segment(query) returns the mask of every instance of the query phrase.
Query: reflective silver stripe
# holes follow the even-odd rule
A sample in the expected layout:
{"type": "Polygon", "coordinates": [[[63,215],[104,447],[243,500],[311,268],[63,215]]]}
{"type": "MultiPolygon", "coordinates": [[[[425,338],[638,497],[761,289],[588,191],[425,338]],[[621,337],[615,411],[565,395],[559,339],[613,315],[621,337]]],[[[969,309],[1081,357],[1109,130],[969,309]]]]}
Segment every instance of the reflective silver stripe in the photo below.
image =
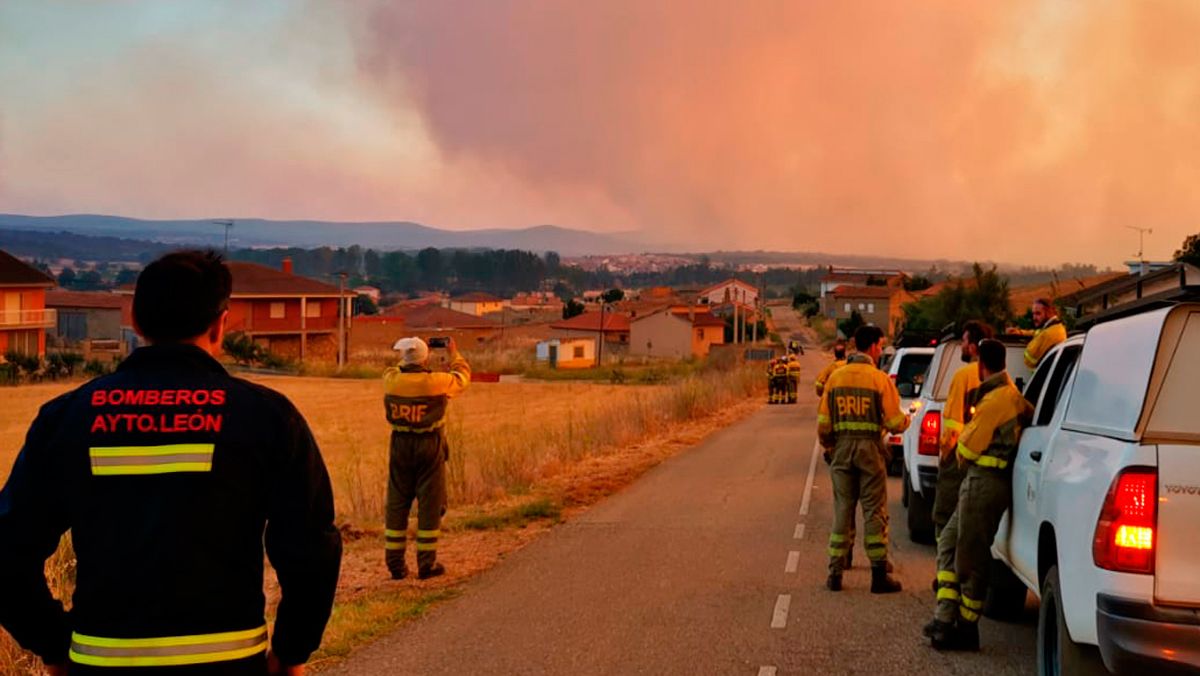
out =
{"type": "Polygon", "coordinates": [[[445,418],[444,418],[428,426],[420,427],[413,427],[394,424],[392,426],[393,431],[404,433],[420,433],[431,432],[442,428],[445,424],[445,418]]]}
{"type": "Polygon", "coordinates": [[[69,654],[72,661],[81,664],[104,667],[127,667],[164,666],[211,663],[241,659],[265,651],[268,643],[267,627],[263,626],[255,629],[225,633],[155,638],[120,639],[89,636],[73,633],[69,654]]]}
{"type": "Polygon", "coordinates": [[[182,463],[210,463],[212,459],[212,454],[194,453],[159,456],[155,456],[152,463],[148,463],[146,457],[100,457],[92,458],[92,467],[107,466],[138,465],[182,463]]]}

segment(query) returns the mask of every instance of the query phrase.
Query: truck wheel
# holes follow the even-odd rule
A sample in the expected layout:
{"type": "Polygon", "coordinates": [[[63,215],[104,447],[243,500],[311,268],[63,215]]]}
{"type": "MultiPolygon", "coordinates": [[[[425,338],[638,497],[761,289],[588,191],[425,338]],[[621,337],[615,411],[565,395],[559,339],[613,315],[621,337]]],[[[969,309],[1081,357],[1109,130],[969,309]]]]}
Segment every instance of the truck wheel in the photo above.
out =
{"type": "MultiPolygon", "coordinates": [[[[932,521],[932,506],[922,495],[919,491],[913,491],[909,487],[909,496],[906,513],[907,517],[906,521],[911,542],[922,544],[934,544],[934,527],[932,521]]],[[[903,478],[906,488],[910,486],[910,477],[905,467],[903,478]]]]}
{"type": "Polygon", "coordinates": [[[1011,570],[1005,563],[993,557],[991,564],[988,591],[983,610],[984,615],[995,620],[1010,622],[1019,620],[1024,612],[1027,590],[1024,584],[1011,570]]]}
{"type": "Polygon", "coordinates": [[[1050,568],[1042,585],[1038,624],[1037,656],[1039,676],[1083,676],[1109,673],[1104,665],[1097,647],[1076,643],[1070,638],[1063,613],[1060,581],[1057,565],[1050,568]]]}

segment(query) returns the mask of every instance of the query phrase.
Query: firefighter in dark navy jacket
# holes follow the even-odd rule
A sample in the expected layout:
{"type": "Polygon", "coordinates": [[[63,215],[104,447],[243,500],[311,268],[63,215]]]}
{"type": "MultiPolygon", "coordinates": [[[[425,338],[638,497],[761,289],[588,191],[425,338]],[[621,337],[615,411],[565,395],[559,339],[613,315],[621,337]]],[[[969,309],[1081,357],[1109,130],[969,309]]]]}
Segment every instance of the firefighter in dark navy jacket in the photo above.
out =
{"type": "Polygon", "coordinates": [[[320,452],[304,419],[284,395],[229,375],[216,359],[223,337],[232,282],[229,269],[214,252],[185,251],[169,254],[148,265],[138,278],[133,307],[135,326],[148,344],[129,355],[114,374],[99,378],[42,406],[0,496],[0,622],[23,647],[40,656],[53,673],[90,674],[298,674],[320,642],[332,605],[341,559],[341,540],[333,522],[332,492],[320,452]],[[49,592],[42,565],[69,530],[77,559],[77,581],[69,614],[49,592]],[[280,581],[281,597],[270,639],[264,616],[264,549],[280,581]]]}

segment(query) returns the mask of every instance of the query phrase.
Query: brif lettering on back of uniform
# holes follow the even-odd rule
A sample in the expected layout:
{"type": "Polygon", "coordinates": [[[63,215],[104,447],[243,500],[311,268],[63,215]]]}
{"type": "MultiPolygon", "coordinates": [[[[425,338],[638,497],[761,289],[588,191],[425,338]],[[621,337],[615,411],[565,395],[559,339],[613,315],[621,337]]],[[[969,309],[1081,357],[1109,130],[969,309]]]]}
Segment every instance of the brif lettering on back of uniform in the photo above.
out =
{"type": "Polygon", "coordinates": [[[398,421],[404,421],[414,425],[421,423],[427,415],[430,408],[428,404],[404,404],[393,401],[388,401],[387,403],[389,410],[389,418],[398,421]]]}
{"type": "Polygon", "coordinates": [[[835,403],[837,410],[838,418],[844,418],[850,416],[862,418],[875,418],[874,405],[874,398],[869,396],[835,395],[835,403]]]}

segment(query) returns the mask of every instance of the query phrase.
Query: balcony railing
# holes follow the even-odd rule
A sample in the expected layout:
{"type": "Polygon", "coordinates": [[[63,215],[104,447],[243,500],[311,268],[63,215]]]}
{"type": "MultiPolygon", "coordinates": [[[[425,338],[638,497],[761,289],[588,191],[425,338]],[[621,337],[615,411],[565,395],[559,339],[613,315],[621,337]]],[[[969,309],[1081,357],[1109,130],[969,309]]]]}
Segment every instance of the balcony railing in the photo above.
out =
{"type": "Polygon", "coordinates": [[[0,310],[0,330],[11,329],[42,328],[54,328],[57,324],[57,311],[53,309],[33,309],[31,310],[0,310]]]}

